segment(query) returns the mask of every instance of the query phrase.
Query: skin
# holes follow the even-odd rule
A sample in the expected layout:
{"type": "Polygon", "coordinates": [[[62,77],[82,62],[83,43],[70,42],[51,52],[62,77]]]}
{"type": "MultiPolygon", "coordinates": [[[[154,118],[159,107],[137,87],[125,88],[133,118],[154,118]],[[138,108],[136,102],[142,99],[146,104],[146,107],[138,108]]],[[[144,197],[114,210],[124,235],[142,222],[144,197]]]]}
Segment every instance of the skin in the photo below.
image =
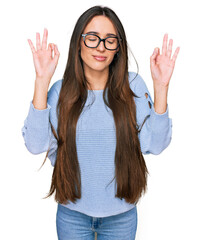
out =
{"type": "MultiPolygon", "coordinates": [[[[100,43],[97,48],[90,48],[86,47],[82,37],[81,42],[81,57],[83,61],[83,64],[85,75],[87,79],[90,83],[91,84],[91,88],[95,90],[104,89],[105,84],[108,78],[109,70],[109,66],[112,61],[117,50],[111,51],[106,49],[103,42],[100,43]],[[93,57],[95,56],[102,56],[106,57],[106,61],[98,61],[93,57]]],[[[109,35],[106,34],[112,34],[117,35],[115,28],[113,24],[107,17],[103,16],[95,16],[88,24],[84,30],[83,33],[94,32],[101,38],[105,38],[109,35]]]]}
{"type": "MultiPolygon", "coordinates": [[[[33,56],[36,75],[35,88],[33,101],[33,105],[38,109],[45,109],[47,106],[47,94],[50,82],[57,66],[60,54],[56,45],[50,42],[47,49],[47,40],[48,32],[45,28],[41,45],[40,34],[36,32],[36,50],[30,38],[28,40],[33,56]]],[[[178,46],[171,58],[172,52],[173,41],[171,38],[168,44],[168,34],[165,34],[163,40],[161,55],[159,47],[155,48],[153,53],[150,58],[150,68],[153,81],[154,91],[154,108],[156,113],[161,114],[165,113],[167,106],[167,99],[169,84],[175,65],[175,63],[180,49],[178,46]]],[[[103,42],[101,42],[97,48],[91,49],[85,46],[83,40],[80,43],[81,52],[86,78],[90,82],[91,88],[96,90],[103,89],[108,78],[109,66],[113,59],[115,54],[119,50],[110,51],[104,48],[103,42]],[[105,61],[98,61],[94,59],[94,55],[103,56],[107,57],[105,61]]],[[[109,32],[116,35],[116,31],[111,21],[106,16],[95,16],[88,24],[84,30],[83,34],[92,31],[96,32],[101,38],[105,38],[109,32]]]]}
{"type": "Polygon", "coordinates": [[[179,52],[180,48],[178,46],[176,49],[171,59],[172,51],[173,41],[171,38],[167,47],[168,39],[168,34],[165,34],[163,40],[162,48],[162,52],[160,55],[160,50],[159,48],[155,48],[153,53],[151,57],[150,58],[150,63],[151,75],[153,80],[154,90],[154,108],[157,113],[161,114],[165,112],[167,108],[167,99],[169,84],[175,65],[175,62],[179,52]]]}
{"type": "Polygon", "coordinates": [[[29,38],[28,40],[33,56],[34,65],[35,67],[36,77],[35,81],[34,94],[33,98],[32,103],[35,108],[39,110],[42,110],[47,108],[47,97],[49,85],[52,77],[55,71],[56,67],[57,66],[60,54],[56,45],[52,43],[49,43],[47,49],[47,39],[48,33],[47,29],[44,29],[43,39],[41,44],[40,38],[40,34],[36,32],[36,50],[31,40],[29,38]]]}

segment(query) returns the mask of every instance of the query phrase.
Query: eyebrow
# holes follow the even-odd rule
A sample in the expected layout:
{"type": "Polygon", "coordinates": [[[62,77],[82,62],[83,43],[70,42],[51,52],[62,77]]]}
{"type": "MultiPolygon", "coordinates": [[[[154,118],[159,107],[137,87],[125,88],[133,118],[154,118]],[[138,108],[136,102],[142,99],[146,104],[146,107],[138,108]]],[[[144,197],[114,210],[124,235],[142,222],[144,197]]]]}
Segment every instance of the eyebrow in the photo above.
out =
{"type": "MultiPolygon", "coordinates": [[[[90,31],[86,33],[89,34],[94,34],[98,35],[99,33],[94,31],[90,31]]],[[[107,33],[106,36],[112,36],[116,37],[118,36],[112,33],[107,33]]]]}

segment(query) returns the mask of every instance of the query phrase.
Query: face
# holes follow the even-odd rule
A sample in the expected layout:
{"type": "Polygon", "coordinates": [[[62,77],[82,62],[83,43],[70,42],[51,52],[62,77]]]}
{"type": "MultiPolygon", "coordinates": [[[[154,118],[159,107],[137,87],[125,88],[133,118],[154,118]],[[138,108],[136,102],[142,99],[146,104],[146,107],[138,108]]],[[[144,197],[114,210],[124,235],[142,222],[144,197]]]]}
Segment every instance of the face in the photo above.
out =
{"type": "MultiPolygon", "coordinates": [[[[86,71],[98,71],[102,72],[105,71],[109,71],[109,66],[113,59],[115,54],[118,50],[107,50],[104,46],[104,44],[102,40],[98,46],[99,47],[93,48],[88,48],[84,43],[83,38],[81,38],[81,57],[83,61],[83,65],[86,74],[86,71]]],[[[83,33],[84,34],[91,32],[92,32],[97,35],[101,38],[105,38],[111,35],[112,36],[111,34],[116,35],[117,35],[115,28],[113,24],[110,20],[110,19],[104,16],[95,16],[88,24],[84,30],[83,33]]]]}

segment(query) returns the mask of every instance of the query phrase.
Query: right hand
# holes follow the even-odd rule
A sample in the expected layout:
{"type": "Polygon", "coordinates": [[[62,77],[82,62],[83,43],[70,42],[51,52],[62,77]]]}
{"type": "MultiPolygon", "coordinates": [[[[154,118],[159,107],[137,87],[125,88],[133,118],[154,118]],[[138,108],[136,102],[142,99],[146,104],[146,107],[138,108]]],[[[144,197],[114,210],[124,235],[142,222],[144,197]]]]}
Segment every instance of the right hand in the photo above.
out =
{"type": "Polygon", "coordinates": [[[47,48],[47,39],[48,33],[47,29],[44,29],[44,32],[42,41],[42,45],[41,46],[40,38],[40,34],[36,32],[36,50],[31,40],[29,38],[28,40],[33,56],[34,63],[36,75],[36,79],[40,79],[41,84],[42,84],[48,87],[50,83],[52,77],[55,71],[58,61],[60,54],[59,52],[56,44],[50,43],[49,42],[48,49],[47,48]],[[54,57],[53,54],[53,50],[54,52],[54,57]]]}

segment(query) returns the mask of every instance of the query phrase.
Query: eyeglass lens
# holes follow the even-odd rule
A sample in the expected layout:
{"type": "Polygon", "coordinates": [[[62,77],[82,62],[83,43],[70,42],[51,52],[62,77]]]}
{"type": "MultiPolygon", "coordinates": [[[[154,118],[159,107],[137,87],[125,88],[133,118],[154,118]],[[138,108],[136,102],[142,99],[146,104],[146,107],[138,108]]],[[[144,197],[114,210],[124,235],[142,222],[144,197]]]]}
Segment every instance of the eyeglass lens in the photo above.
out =
{"type": "MultiPolygon", "coordinates": [[[[94,48],[98,46],[99,42],[99,38],[97,36],[93,35],[89,35],[91,34],[87,35],[86,34],[85,40],[85,44],[89,47],[93,47],[91,48],[95,47],[94,48]]],[[[118,46],[118,39],[114,37],[110,37],[106,39],[105,42],[105,47],[112,50],[117,48],[118,46]]]]}

